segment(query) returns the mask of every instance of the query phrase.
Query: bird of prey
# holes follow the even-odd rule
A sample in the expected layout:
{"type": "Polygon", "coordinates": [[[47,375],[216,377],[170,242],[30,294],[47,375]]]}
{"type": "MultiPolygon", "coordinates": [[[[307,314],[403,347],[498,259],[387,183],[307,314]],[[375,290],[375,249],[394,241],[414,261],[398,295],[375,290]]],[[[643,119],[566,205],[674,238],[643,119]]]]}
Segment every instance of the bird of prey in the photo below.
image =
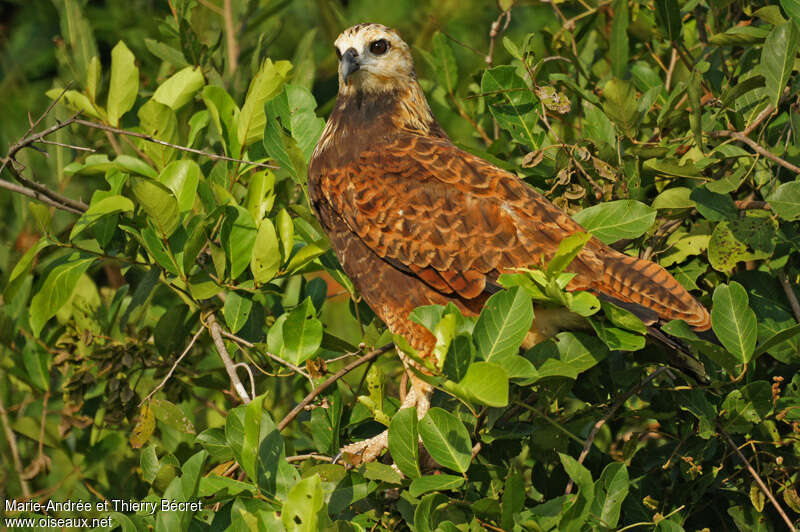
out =
{"type": "MultiPolygon", "coordinates": [[[[515,175],[455,146],[435,119],[415,75],[411,51],[396,31],[380,24],[359,24],[344,31],[334,42],[339,62],[339,90],[336,103],[310,161],[308,180],[309,201],[327,233],[344,270],[369,305],[394,334],[402,335],[422,356],[431,356],[436,340],[427,329],[409,320],[409,313],[418,306],[453,302],[465,315],[477,315],[488,296],[500,288],[496,281],[502,273],[547,263],[565,237],[586,230],[515,175]]],[[[566,289],[585,290],[622,305],[652,324],[662,320],[682,319],[698,332],[710,329],[710,314],[665,270],[655,263],[622,254],[592,237],[567,269],[576,274],[566,289]]],[[[537,309],[530,337],[537,342],[573,325],[576,317],[561,309],[537,309]]],[[[420,417],[427,411],[431,387],[411,373],[411,387],[402,406],[416,406],[420,417]]],[[[372,460],[387,446],[385,434],[345,447],[343,451],[372,460]]]]}

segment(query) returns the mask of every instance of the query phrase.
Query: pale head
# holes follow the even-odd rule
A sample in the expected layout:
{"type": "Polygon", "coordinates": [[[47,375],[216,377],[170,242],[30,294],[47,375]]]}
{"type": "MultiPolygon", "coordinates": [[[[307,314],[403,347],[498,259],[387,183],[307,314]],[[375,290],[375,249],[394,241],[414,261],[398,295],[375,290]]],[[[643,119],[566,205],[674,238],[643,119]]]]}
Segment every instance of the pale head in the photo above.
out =
{"type": "Polygon", "coordinates": [[[385,91],[403,87],[415,78],[413,61],[409,47],[400,37],[396,31],[383,25],[374,23],[367,23],[354,26],[341,33],[334,43],[339,61],[339,88],[341,93],[350,93],[360,89],[369,92],[385,91]]]}

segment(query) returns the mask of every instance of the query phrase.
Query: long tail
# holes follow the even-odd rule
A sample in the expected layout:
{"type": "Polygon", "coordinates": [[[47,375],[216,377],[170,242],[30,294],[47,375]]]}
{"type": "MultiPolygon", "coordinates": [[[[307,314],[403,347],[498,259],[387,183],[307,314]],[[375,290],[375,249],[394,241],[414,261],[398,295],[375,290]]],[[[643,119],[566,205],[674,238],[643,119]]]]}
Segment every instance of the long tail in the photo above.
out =
{"type": "Polygon", "coordinates": [[[615,252],[604,257],[604,266],[603,279],[592,289],[602,296],[607,296],[625,304],[626,308],[646,321],[652,321],[653,312],[662,320],[682,319],[697,331],[705,331],[711,327],[710,316],[707,310],[671,275],[663,268],[655,263],[615,252]]]}

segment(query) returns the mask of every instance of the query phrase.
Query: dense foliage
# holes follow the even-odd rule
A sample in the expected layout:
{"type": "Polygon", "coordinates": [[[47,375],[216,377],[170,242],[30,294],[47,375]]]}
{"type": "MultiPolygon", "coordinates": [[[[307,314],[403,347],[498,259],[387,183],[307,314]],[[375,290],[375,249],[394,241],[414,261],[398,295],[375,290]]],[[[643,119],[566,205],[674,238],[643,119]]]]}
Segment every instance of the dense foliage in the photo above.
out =
{"type": "MultiPolygon", "coordinates": [[[[22,501],[203,501],[203,511],[46,511],[51,517],[110,516],[122,530],[481,530],[774,530],[800,518],[800,310],[797,285],[800,274],[800,3],[796,0],[620,0],[457,2],[290,0],[195,0],[104,2],[28,0],[0,6],[0,144],[3,156],[0,239],[0,410],[1,498],[22,501]],[[413,410],[397,410],[406,383],[400,361],[385,345],[395,341],[353,290],[307,204],[306,165],[337,92],[333,39],[345,27],[366,20],[395,26],[413,46],[420,80],[438,118],[455,142],[526,179],[607,244],[660,263],[711,310],[717,345],[676,321],[663,326],[702,360],[710,383],[702,384],[662,364],[675,355],[645,338],[641,321],[587,293],[566,294],[564,268],[583,242],[581,234],[564,242],[556,260],[502,279],[507,289],[493,296],[478,318],[463,317],[455,308],[417,308],[413,318],[436,333],[439,365],[430,367],[434,407],[419,421],[413,410]],[[522,353],[519,348],[534,316],[533,306],[567,306],[588,318],[591,328],[559,335],[522,353]],[[389,426],[389,451],[379,462],[359,464],[357,456],[330,463],[343,445],[377,434],[389,426]]],[[[4,517],[45,515],[7,509],[4,517]]]]}

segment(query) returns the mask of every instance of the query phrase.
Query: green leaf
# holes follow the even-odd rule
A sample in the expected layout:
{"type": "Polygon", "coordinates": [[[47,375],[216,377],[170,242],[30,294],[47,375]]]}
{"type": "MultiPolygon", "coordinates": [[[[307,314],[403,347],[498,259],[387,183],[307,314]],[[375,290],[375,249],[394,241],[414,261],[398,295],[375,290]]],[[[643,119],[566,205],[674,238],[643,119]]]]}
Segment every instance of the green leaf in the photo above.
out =
{"type": "Polygon", "coordinates": [[[508,131],[516,141],[527,146],[531,150],[537,150],[541,143],[542,136],[535,128],[538,119],[535,112],[537,100],[533,93],[521,78],[517,75],[515,67],[506,65],[493,68],[485,71],[481,81],[481,90],[492,114],[502,128],[508,131]]]}
{"type": "Polygon", "coordinates": [[[187,66],[174,74],[162,83],[157,88],[152,97],[156,101],[173,109],[177,110],[191,101],[194,96],[205,84],[205,80],[200,67],[191,67],[187,66]]]}
{"type": "Polygon", "coordinates": [[[246,146],[262,138],[266,121],[264,106],[265,102],[277,95],[280,91],[292,66],[289,61],[278,61],[273,63],[271,59],[266,59],[261,66],[251,82],[238,120],[237,131],[238,143],[242,146],[246,146]]]}
{"type": "Polygon", "coordinates": [[[279,270],[281,261],[281,254],[278,240],[274,226],[269,219],[263,219],[259,224],[257,235],[253,247],[251,257],[251,268],[255,282],[258,284],[264,284],[270,281],[279,270]]]}
{"type": "Polygon", "coordinates": [[[610,322],[619,327],[641,334],[646,334],[647,328],[645,324],[636,316],[632,313],[609,302],[605,301],[600,301],[602,308],[606,316],[610,322]]]}
{"type": "MultiPolygon", "coordinates": [[[[137,113],[140,120],[140,126],[141,132],[163,141],[174,144],[179,142],[179,134],[177,117],[174,111],[169,107],[151,99],[140,108],[137,113]]],[[[153,161],[157,168],[163,168],[176,157],[176,150],[170,147],[144,141],[141,145],[142,151],[153,161]]]]}
{"type": "Polygon", "coordinates": [[[184,433],[194,434],[195,430],[193,425],[180,408],[176,405],[166,400],[155,398],[150,400],[150,406],[156,419],[170,427],[184,433]]]}
{"type": "Polygon", "coordinates": [[[154,179],[158,178],[158,173],[144,161],[138,158],[122,154],[122,155],[117,156],[113,163],[115,167],[124,172],[140,174],[140,175],[154,179]]]}
{"type": "Polygon", "coordinates": [[[627,31],[629,21],[628,4],[628,0],[615,0],[613,5],[614,15],[612,19],[611,32],[609,44],[609,52],[612,72],[615,77],[620,78],[624,78],[627,70],[629,59],[629,45],[627,31]]]}
{"type": "Polygon", "coordinates": [[[237,205],[226,207],[225,216],[220,231],[220,238],[229,267],[229,275],[231,279],[236,279],[247,267],[251,261],[251,257],[257,238],[258,232],[254,221],[248,210],[237,205]]]}
{"type": "Polygon", "coordinates": [[[242,296],[232,291],[227,293],[225,303],[223,307],[223,315],[231,333],[236,334],[246,323],[252,309],[253,303],[250,298],[242,296]]]}
{"type": "Polygon", "coordinates": [[[70,299],[79,279],[94,261],[94,258],[79,258],[79,254],[72,254],[66,262],[52,268],[47,275],[39,290],[31,300],[30,309],[30,325],[35,337],[39,336],[46,322],[56,314],[70,299]]]}
{"type": "Polygon", "coordinates": [[[665,38],[670,41],[677,42],[681,42],[681,26],[682,26],[680,9],[678,2],[671,0],[655,0],[656,19],[663,32],[665,38]]]}
{"type": "Polygon", "coordinates": [[[738,363],[747,364],[753,355],[757,338],[757,325],[755,313],[748,307],[748,295],[744,288],[737,282],[731,282],[730,285],[721,284],[716,287],[713,296],[713,305],[711,313],[711,318],[713,330],[717,337],[728,352],[734,355],[738,363]]]}
{"type": "Polygon", "coordinates": [[[418,421],[416,407],[400,409],[392,418],[388,430],[388,447],[394,462],[403,474],[413,479],[419,478],[421,474],[419,463],[419,442],[418,421]]]}
{"type": "Polygon", "coordinates": [[[104,216],[110,214],[114,214],[124,212],[132,212],[134,208],[133,202],[129,199],[123,196],[117,195],[110,195],[96,201],[94,197],[88,209],[74,225],[70,233],[69,239],[72,240],[85,229],[90,226],[104,216]]]}
{"type": "Polygon", "coordinates": [[[474,358],[475,352],[474,346],[470,335],[461,333],[454,336],[449,344],[442,369],[444,374],[451,380],[457,382],[463,379],[474,358]]]}
{"type": "Polygon", "coordinates": [[[629,493],[629,476],[625,464],[620,462],[612,462],[605,467],[594,487],[594,500],[592,504],[592,514],[598,517],[603,526],[611,528],[616,527],[619,520],[622,503],[629,493]]]}
{"type": "Polygon", "coordinates": [[[643,203],[633,200],[617,200],[596,205],[583,210],[573,216],[573,219],[604,243],[609,244],[622,239],[631,239],[639,237],[650,229],[655,222],[657,211],[643,203]]]}
{"type": "Polygon", "coordinates": [[[191,209],[197,197],[197,187],[202,174],[199,166],[194,161],[187,159],[183,159],[168,164],[161,172],[158,177],[158,181],[169,188],[177,199],[179,212],[184,212],[191,209]]]}
{"type": "Polygon", "coordinates": [[[462,486],[466,480],[463,477],[445,474],[425,476],[413,480],[409,487],[409,492],[412,497],[417,497],[433,491],[438,491],[453,490],[462,486]]]}
{"type": "Polygon", "coordinates": [[[760,68],[765,80],[766,92],[772,105],[777,106],[792,72],[800,45],[800,32],[795,22],[789,21],[772,29],[767,37],[762,50],[760,68]]]}
{"type": "Polygon", "coordinates": [[[638,108],[639,102],[634,85],[630,82],[619,79],[613,78],[606,83],[603,88],[603,111],[627,136],[633,136],[635,126],[639,119],[640,115],[638,108]]]}
{"type": "Polygon", "coordinates": [[[772,408],[772,396],[770,384],[766,381],[755,381],[741,388],[731,391],[722,403],[722,409],[723,427],[726,431],[736,433],[745,433],[750,431],[754,424],[761,422],[772,408]]]}
{"type": "Polygon", "coordinates": [[[313,304],[309,298],[302,304],[297,306],[293,311],[289,313],[282,327],[284,347],[283,353],[290,362],[299,365],[316,353],[322,341],[322,324],[314,315],[313,304]]]}
{"type": "Polygon", "coordinates": [[[225,91],[224,87],[208,85],[203,88],[202,94],[202,98],[211,116],[211,118],[223,140],[223,145],[226,154],[232,157],[240,157],[242,146],[238,138],[240,111],[230,95],[225,91]]]}
{"type": "Polygon", "coordinates": [[[40,251],[47,247],[50,243],[49,239],[45,238],[41,238],[25,252],[11,271],[3,295],[5,301],[9,302],[14,299],[18,291],[31,269],[35,258],[40,251]]]}
{"type": "Polygon", "coordinates": [[[547,275],[553,277],[561,273],[572,261],[588,242],[592,238],[592,234],[579,232],[569,236],[563,239],[559,244],[556,252],[548,264],[546,270],[547,275]]]}
{"type": "Polygon", "coordinates": [[[503,407],[507,405],[509,388],[508,383],[509,378],[507,372],[499,365],[488,362],[475,362],[469,366],[466,375],[459,385],[469,397],[479,404],[495,407],[503,407]]]}
{"type": "Polygon", "coordinates": [[[778,229],[778,225],[776,221],[770,218],[764,218],[751,216],[729,220],[717,224],[708,242],[708,256],[709,262],[714,269],[724,272],[729,272],[739,261],[764,259],[771,256],[775,248],[778,229]]]}
{"type": "Polygon", "coordinates": [[[293,248],[294,236],[294,226],[291,217],[285,208],[279,211],[276,218],[280,239],[281,255],[284,261],[288,260],[293,248]]]}
{"type": "Polygon", "coordinates": [[[690,199],[691,189],[687,187],[671,187],[661,192],[651,203],[651,207],[657,209],[678,209],[691,208],[695,206],[695,202],[690,199]]]}
{"type": "Polygon", "coordinates": [[[531,327],[534,317],[533,307],[529,296],[521,287],[514,287],[493,295],[488,299],[474,327],[473,336],[477,346],[479,355],[485,360],[491,362],[511,355],[516,354],[531,327]]]}
{"type": "Polygon", "coordinates": [[[178,202],[175,196],[169,188],[154,180],[138,176],[131,176],[131,184],[133,195],[164,238],[168,237],[173,233],[180,223],[178,202]]]}
{"type": "Polygon", "coordinates": [[[448,38],[442,32],[436,32],[433,37],[433,53],[435,64],[435,74],[439,83],[446,89],[448,93],[453,94],[458,84],[458,70],[456,61],[448,38]]]}
{"type": "Polygon", "coordinates": [[[135,57],[122,40],[111,51],[111,73],[107,105],[108,121],[113,126],[118,126],[120,118],[133,107],[138,92],[139,82],[139,71],[135,64],[135,57]]]}
{"type": "Polygon", "coordinates": [[[86,81],[86,92],[89,98],[92,102],[96,102],[98,83],[101,76],[102,70],[101,64],[98,56],[94,55],[87,66],[86,81]]]}
{"type": "Polygon", "coordinates": [[[433,407],[428,412],[419,422],[419,431],[424,445],[431,457],[444,467],[463,473],[468,469],[471,461],[471,441],[466,428],[456,416],[438,407],[433,407]]]}
{"type": "Polygon", "coordinates": [[[585,467],[572,457],[563,453],[559,453],[559,457],[566,472],[579,488],[577,497],[573,500],[572,504],[568,506],[561,519],[560,524],[561,529],[573,529],[578,530],[585,521],[590,511],[593,502],[595,498],[594,484],[590,472],[585,467]]]}
{"type": "Polygon", "coordinates": [[[286,499],[281,512],[281,519],[288,532],[316,532],[320,530],[325,530],[332,525],[326,506],[319,474],[314,474],[302,480],[293,486],[286,499]]]}
{"type": "Polygon", "coordinates": [[[71,109],[75,111],[79,111],[91,117],[99,119],[105,119],[104,115],[91,101],[87,96],[82,93],[75,90],[68,90],[65,92],[60,88],[55,88],[49,90],[45,93],[47,97],[54,100],[63,94],[60,101],[65,104],[71,109]]]}
{"type": "Polygon", "coordinates": [[[797,22],[800,22],[800,0],[780,0],[780,5],[789,16],[797,22]]]}
{"type": "Polygon", "coordinates": [[[800,324],[798,324],[779,331],[764,341],[759,344],[753,356],[757,357],[764,353],[788,340],[793,338],[800,333],[800,324]]]}
{"type": "Polygon", "coordinates": [[[22,354],[23,363],[31,383],[37,388],[42,391],[49,391],[50,373],[50,365],[51,355],[46,351],[30,344],[26,344],[22,354]]]}
{"type": "Polygon", "coordinates": [[[800,219],[800,181],[795,181],[784,183],[779,186],[766,198],[772,208],[778,216],[785,220],[792,221],[800,219]]]}

